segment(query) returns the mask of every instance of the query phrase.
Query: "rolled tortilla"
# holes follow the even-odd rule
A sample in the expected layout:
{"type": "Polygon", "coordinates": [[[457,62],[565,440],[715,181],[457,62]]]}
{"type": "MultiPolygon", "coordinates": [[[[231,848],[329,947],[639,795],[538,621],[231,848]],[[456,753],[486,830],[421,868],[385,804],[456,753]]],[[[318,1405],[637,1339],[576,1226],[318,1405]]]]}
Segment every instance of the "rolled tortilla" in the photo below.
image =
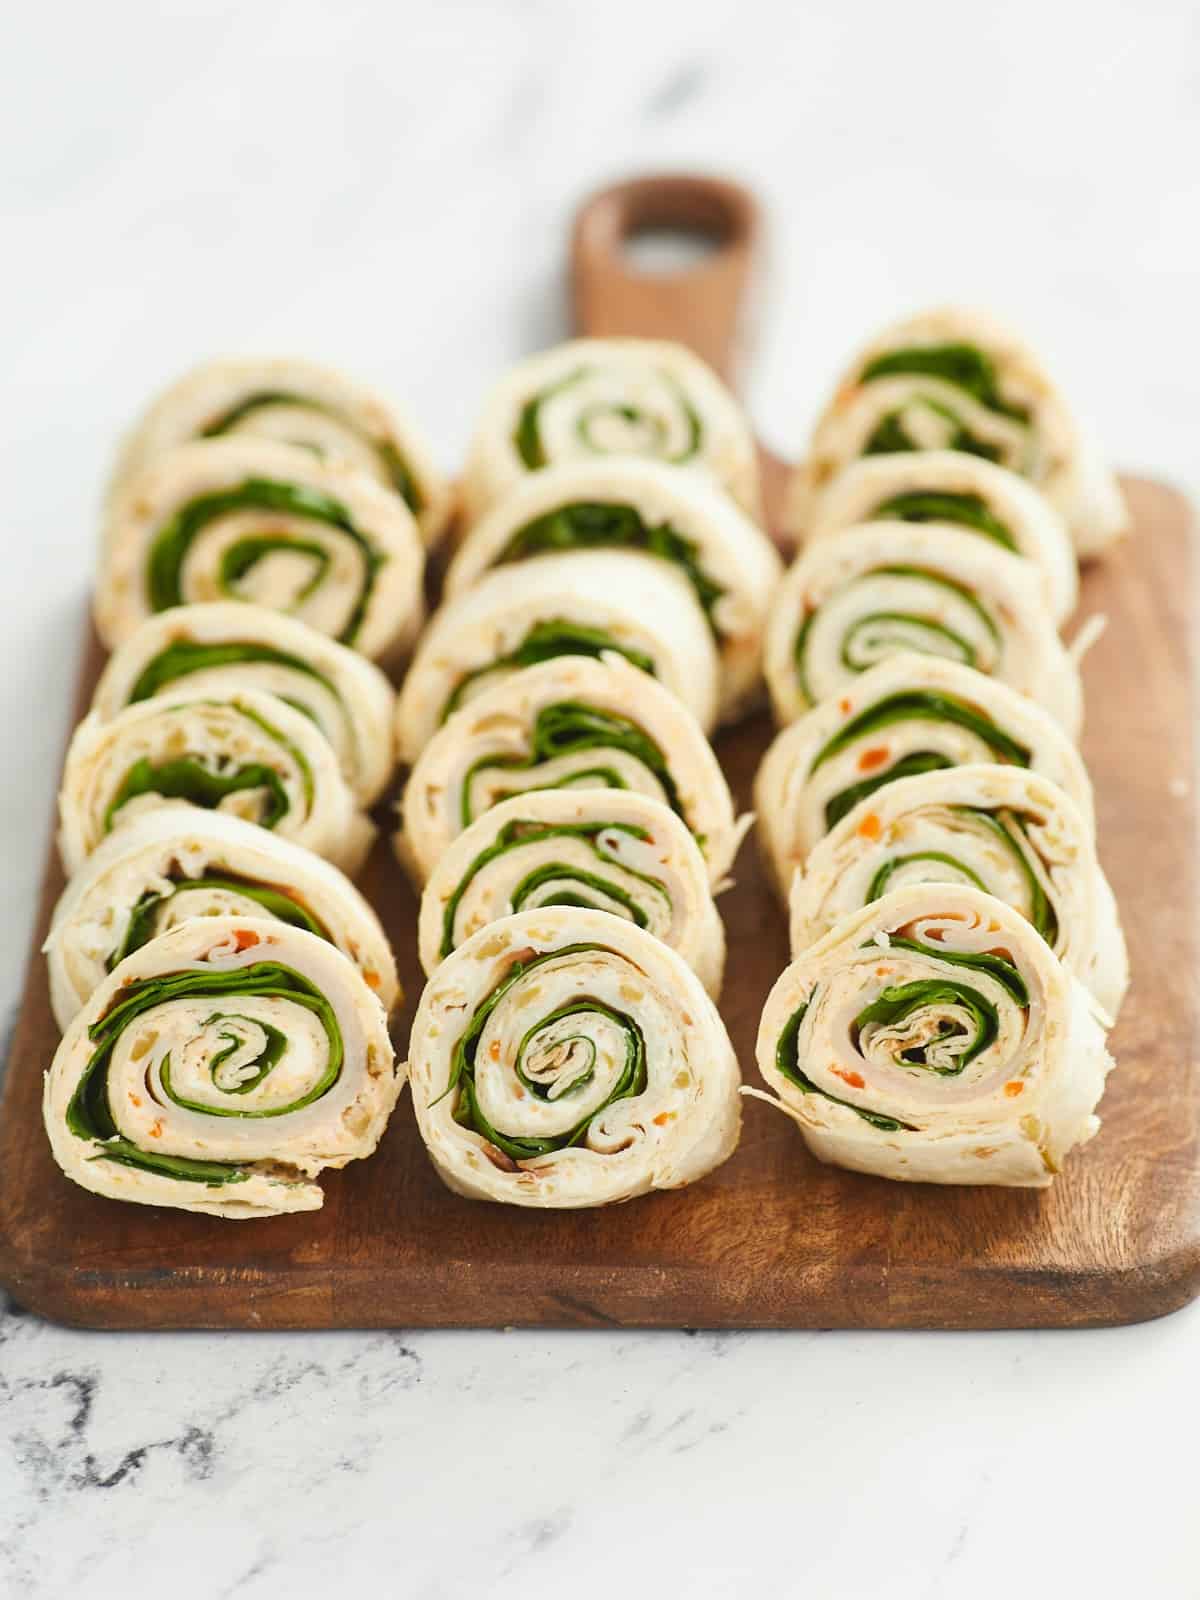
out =
{"type": "Polygon", "coordinates": [[[824,936],[838,922],[892,890],[915,883],[967,883],[996,896],[1030,921],[1071,975],[1083,983],[1107,1018],[1116,1019],[1128,984],[1128,960],[1115,900],[1097,858],[1091,828],[1076,803],[1052,780],[1019,767],[982,763],[948,768],[894,781],[859,803],[821,840],[793,879],[790,898],[791,940],[794,956],[824,936]]]}
{"type": "Polygon", "coordinates": [[[97,627],[105,643],[114,649],[149,615],[181,604],[225,600],[248,601],[287,613],[372,659],[400,657],[409,646],[422,620],[424,549],[413,517],[400,499],[360,472],[321,463],[303,449],[263,439],[229,437],[182,445],[155,457],[124,481],[109,505],[95,609],[97,627]]]}
{"type": "Polygon", "coordinates": [[[1077,604],[1079,584],[1076,555],[1064,520],[1042,493],[1017,474],[977,456],[954,450],[924,450],[863,457],[846,465],[815,501],[810,525],[792,530],[802,540],[819,539],[865,521],[897,519],[952,527],[1025,557],[1041,574],[1046,603],[1057,625],[1065,622],[1077,604]]]}
{"type": "Polygon", "coordinates": [[[762,520],[757,455],[746,417],[728,389],[702,360],[679,343],[634,338],[571,340],[515,365],[489,393],[469,451],[461,491],[466,526],[470,526],[491,506],[513,491],[529,473],[569,461],[593,462],[597,457],[646,457],[719,483],[752,518],[762,520]]]}
{"type": "Polygon", "coordinates": [[[402,829],[396,840],[398,854],[419,885],[425,882],[452,843],[475,819],[509,796],[539,789],[630,790],[661,801],[679,815],[699,843],[714,886],[724,881],[749,819],[736,820],[729,789],[709,743],[689,710],[654,680],[614,654],[597,661],[577,656],[559,658],[527,669],[493,686],[453,715],[423,748],[409,777],[402,802],[402,829]]]}
{"type": "Polygon", "coordinates": [[[669,689],[708,731],[714,724],[718,703],[718,663],[714,641],[687,580],[667,564],[645,555],[616,550],[569,552],[490,572],[473,587],[448,600],[436,613],[419,644],[399,696],[397,722],[400,759],[412,765],[447,717],[522,668],[560,656],[619,654],[669,689]]]}
{"type": "Polygon", "coordinates": [[[315,1175],[373,1153],[404,1082],[394,1065],[384,1009],[353,963],[325,939],[275,920],[221,916],[192,918],[128,956],[102,983],[69,1026],[45,1078],[44,1119],[55,1160],[70,1179],[96,1194],[136,1203],[159,1205],[238,1220],[320,1208],[324,1197],[315,1175]]]}
{"type": "Polygon", "coordinates": [[[307,714],[333,746],[346,779],[364,808],[378,799],[394,771],[395,696],[386,677],[373,663],[300,622],[264,607],[235,602],[218,602],[174,608],[147,619],[112,655],[97,685],[92,707],[107,721],[127,706],[156,696],[205,693],[220,698],[244,688],[274,693],[307,714]]]}
{"type": "Polygon", "coordinates": [[[302,359],[289,358],[217,359],[193,369],[156,396],[124,440],[113,475],[110,498],[152,460],[181,444],[205,438],[266,439],[301,447],[321,461],[356,470],[371,477],[402,498],[417,521],[426,544],[436,543],[450,515],[453,498],[449,483],[435,463],[429,444],[411,420],[376,392],[337,371],[302,359]]]}
{"type": "Polygon", "coordinates": [[[805,529],[817,519],[821,497],[842,469],[861,456],[947,448],[983,457],[1029,478],[1062,514],[1080,556],[1094,555],[1128,530],[1129,516],[1119,485],[1036,355],[1009,331],[981,312],[943,307],[886,328],[854,357],[815,429],[809,454],[793,481],[789,525],[805,529]]]}
{"type": "Polygon", "coordinates": [[[135,822],[159,807],[186,804],[239,816],[313,851],[353,874],[363,862],[376,832],[343,779],[333,749],[309,717],[272,695],[249,689],[223,698],[184,693],[131,705],[106,722],[93,710],[77,728],[68,749],[59,797],[59,847],[69,877],[114,829],[135,822]]]}
{"type": "Polygon", "coordinates": [[[763,630],[773,594],[782,576],[782,565],[771,541],[739,508],[700,480],[654,462],[620,458],[591,463],[567,463],[531,475],[471,528],[446,573],[446,594],[460,595],[489,571],[553,552],[608,548],[644,551],[668,563],[686,579],[720,651],[722,719],[736,716],[753,698],[760,679],[763,630]]]}
{"type": "Polygon", "coordinates": [[[468,1197],[531,1207],[577,1208],[603,1205],[699,1180],[733,1154],[740,1128],[738,1064],[721,1019],[699,980],[678,954],[653,936],[606,912],[565,907],[517,913],[478,931],[440,966],[425,988],[413,1026],[408,1065],[418,1126],[435,1167],[448,1187],[468,1197]]]}
{"type": "Polygon", "coordinates": [[[393,955],[377,916],[351,882],[335,867],[298,845],[234,816],[187,807],[163,807],[119,828],[101,843],[70,880],[55,909],[46,945],[52,1007],[62,1031],[119,962],[191,916],[233,915],[271,918],[305,929],[331,942],[353,961],[388,1013],[400,1003],[401,993],[393,955]]]}
{"type": "Polygon", "coordinates": [[[756,1051],[760,1071],[818,1159],[862,1172],[905,1181],[1047,1187],[1070,1149],[1092,1137],[1100,1125],[1095,1113],[1112,1062],[1087,992],[1060,964],[1036,930],[1013,908],[970,886],[911,883],[838,922],[824,938],[800,952],[767,997],[756,1051]]]}
{"type": "Polygon", "coordinates": [[[890,657],[855,679],[842,695],[824,701],[778,735],[766,753],[755,782],[755,802],[761,842],[780,893],[786,898],[794,872],[824,836],[856,805],[899,778],[967,763],[990,762],[1030,769],[1056,782],[1078,806],[1090,829],[1094,824],[1091,787],[1078,751],[1049,714],[1012,689],[968,667],[931,656],[905,653],[890,657]]]}
{"type": "Polygon", "coordinates": [[[725,954],[724,929],[710,892],[706,864],[696,842],[679,817],[663,802],[635,792],[561,789],[528,792],[490,808],[454,841],[437,862],[422,895],[418,932],[421,963],[427,975],[478,929],[516,912],[550,906],[580,906],[608,912],[641,927],[677,950],[715,999],[719,994],[725,954]]]}
{"type": "Polygon", "coordinates": [[[899,650],[911,650],[962,663],[1005,682],[1045,707],[1074,739],[1080,734],[1083,700],[1078,667],[1061,642],[1044,605],[1036,572],[1027,562],[983,539],[965,539],[948,527],[879,520],[809,544],[786,576],[771,614],[763,659],[776,719],[790,722],[823,699],[843,692],[861,672],[899,650]]]}

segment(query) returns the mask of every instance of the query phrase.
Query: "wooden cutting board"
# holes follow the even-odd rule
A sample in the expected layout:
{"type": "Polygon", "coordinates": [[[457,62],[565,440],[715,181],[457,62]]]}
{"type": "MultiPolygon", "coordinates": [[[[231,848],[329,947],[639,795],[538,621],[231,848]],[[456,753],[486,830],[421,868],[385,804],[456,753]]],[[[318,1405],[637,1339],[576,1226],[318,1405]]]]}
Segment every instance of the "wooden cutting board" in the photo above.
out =
{"type": "MultiPolygon", "coordinates": [[[[105,1328],[454,1326],[975,1327],[1102,1325],[1150,1318],[1177,1308],[1200,1291],[1200,1077],[1197,1054],[1196,808],[1192,782],[1196,691],[1192,635],[1194,536],[1186,503],[1166,486],[1127,479],[1136,535],[1085,575],[1083,612],[1104,611],[1110,626],[1085,663],[1089,728],[1083,745],[1097,788],[1101,853],[1120,900],[1132,954],[1133,989],[1111,1043],[1118,1062],[1101,1109],[1105,1125],[1049,1192],[903,1186],[819,1166],[785,1117],[750,1101],[737,1155],[700,1185],[593,1212],[540,1214],[462,1200],[442,1188],[426,1158],[404,1099],[375,1158],[323,1178],[324,1210],[245,1225],[99,1199],[67,1182],[52,1163],[40,1120],[41,1077],[57,1043],[39,948],[63,878],[53,855],[48,865],[0,1114],[0,1279],[26,1308],[65,1322],[105,1328]]],[[[697,180],[654,181],[607,193],[585,210],[575,242],[578,319],[587,331],[681,334],[727,371],[757,223],[752,202],[738,190],[697,180]],[[724,240],[712,263],[684,277],[639,281],[622,273],[613,250],[624,231],[649,222],[701,226],[724,240]]],[[[741,852],[735,888],[721,900],[731,950],[722,1009],[748,1081],[755,1082],[754,1039],[762,1000],[787,959],[786,927],[750,846],[741,852]]],[[[394,1032],[402,1049],[422,981],[415,956],[415,899],[383,842],[363,878],[398,952],[408,999],[394,1032]]],[[[764,717],[718,739],[717,750],[743,807],[770,730],[764,717]]],[[[78,695],[83,710],[102,660],[91,636],[78,695]]],[[[776,509],[783,469],[768,461],[770,499],[776,509]]]]}

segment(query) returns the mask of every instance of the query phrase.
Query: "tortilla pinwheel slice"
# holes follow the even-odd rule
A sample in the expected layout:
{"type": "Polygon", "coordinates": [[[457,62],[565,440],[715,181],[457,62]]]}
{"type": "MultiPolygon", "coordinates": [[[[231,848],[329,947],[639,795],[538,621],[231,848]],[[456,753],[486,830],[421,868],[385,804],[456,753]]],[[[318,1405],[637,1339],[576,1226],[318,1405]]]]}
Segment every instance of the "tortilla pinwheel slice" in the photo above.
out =
{"type": "Polygon", "coordinates": [[[532,475],[471,528],[446,573],[446,594],[454,597],[478,582],[485,573],[556,552],[608,549],[643,551],[668,564],[686,579],[720,653],[722,719],[734,717],[752,700],[760,679],[763,630],[773,594],[782,576],[782,565],[772,542],[734,503],[699,480],[653,462],[615,459],[596,463],[568,463],[532,475]]]}
{"type": "Polygon", "coordinates": [[[912,882],[838,922],[825,937],[798,953],[767,998],[758,1035],[758,1069],[816,1158],[857,1171],[905,1181],[1047,1187],[1070,1150],[1093,1136],[1100,1124],[1095,1114],[1112,1062],[1087,990],[1065,970],[1036,929],[1013,908],[971,886],[912,882]]]}
{"type": "Polygon", "coordinates": [[[101,1196],[240,1220],[319,1208],[324,1200],[316,1175],[373,1154],[404,1083],[394,1064],[384,1008],[353,963],[325,939],[277,920],[207,915],[188,920],[132,953],[106,978],[71,1022],[46,1075],[42,1112],[55,1161],[72,1181],[101,1196]]]}
{"type": "Polygon", "coordinates": [[[418,932],[421,963],[427,975],[476,931],[512,913],[552,906],[571,906],[606,911],[644,929],[677,950],[714,998],[719,994],[725,954],[724,929],[709,888],[707,869],[698,845],[679,817],[663,802],[628,790],[532,790],[492,807],[459,836],[437,862],[422,895],[418,932]]]}
{"type": "Polygon", "coordinates": [[[740,1132],[739,1069],[727,1033],[699,979],[676,952],[650,934],[607,912],[570,908],[546,908],[506,917],[474,934],[441,964],[424,990],[413,1026],[408,1067],[418,1127],[436,1169],[449,1188],[468,1197],[530,1207],[583,1208],[627,1200],[657,1189],[678,1188],[702,1178],[732,1154],[740,1132]]]}
{"type": "Polygon", "coordinates": [[[983,763],[948,768],[894,781],[859,803],[821,840],[793,879],[790,898],[791,942],[794,955],[821,938],[840,921],[898,888],[917,883],[958,883],[984,890],[1014,908],[1034,926],[1070,974],[1086,986],[1106,1018],[1116,1019],[1128,982],[1128,960],[1115,900],[1098,861],[1090,825],[1075,802],[1050,779],[1019,767],[983,763]]]}
{"type": "Polygon", "coordinates": [[[617,654],[668,689],[709,731],[717,718],[719,664],[714,640],[686,578],[665,563],[637,552],[588,550],[542,557],[537,561],[497,569],[441,606],[421,639],[400,692],[397,719],[400,760],[412,764],[448,717],[523,668],[559,657],[617,654]]]}
{"type": "Polygon", "coordinates": [[[378,799],[394,771],[395,696],[386,677],[373,663],[304,624],[263,607],[232,601],[173,608],[148,619],[113,653],[97,685],[92,707],[107,720],[127,706],[155,697],[205,693],[221,699],[232,690],[255,689],[274,694],[308,715],[335,749],[344,776],[364,808],[378,799]]]}
{"type": "Polygon", "coordinates": [[[106,720],[93,710],[77,728],[69,745],[59,797],[59,849],[69,877],[110,833],[164,806],[193,806],[234,815],[316,852],[351,874],[361,866],[376,832],[341,775],[334,749],[309,717],[273,695],[250,689],[219,698],[183,693],[136,703],[106,720]]]}
{"type": "Polygon", "coordinates": [[[574,339],[525,360],[513,367],[489,393],[468,454],[461,490],[465,525],[470,526],[532,473],[565,462],[593,462],[601,458],[647,458],[720,484],[753,519],[762,519],[757,453],[746,417],[730,391],[707,364],[679,343],[635,338],[574,339]]]}
{"type": "Polygon", "coordinates": [[[1073,738],[1079,737],[1083,700],[1078,667],[1061,642],[1044,604],[1036,572],[1026,561],[983,540],[965,539],[949,528],[879,520],[809,544],[789,571],[779,592],[767,630],[764,663],[777,721],[788,723],[825,698],[842,693],[864,671],[897,651],[913,651],[963,664],[1006,683],[1044,706],[1073,738]]]}
{"type": "Polygon", "coordinates": [[[316,459],[366,474],[402,499],[416,520],[427,545],[437,541],[451,513],[453,496],[448,481],[436,465],[428,443],[410,420],[378,393],[335,370],[302,359],[288,357],[213,360],[190,371],[155,397],[123,442],[113,476],[110,497],[149,462],[181,444],[203,439],[263,439],[301,447],[316,459]]]}
{"type": "Polygon", "coordinates": [[[290,615],[372,659],[396,659],[408,650],[423,618],[424,549],[416,523],[402,500],[365,474],[319,461],[307,450],[266,439],[222,438],[184,444],[155,457],[127,477],[109,503],[95,609],[96,625],[107,647],[116,648],[150,615],[184,604],[224,600],[249,601],[290,615]]]}
{"type": "Polygon", "coordinates": [[[1091,786],[1077,749],[1050,715],[1018,692],[969,667],[927,655],[906,653],[892,656],[857,677],[842,694],[826,700],[777,735],[761,763],[755,785],[755,805],[760,840],[779,892],[786,899],[794,872],[828,832],[859,804],[899,778],[982,761],[1031,770],[1057,783],[1081,811],[1090,830],[1094,825],[1091,786]]]}
{"type": "Polygon", "coordinates": [[[947,526],[1025,558],[1040,572],[1046,603],[1056,624],[1062,626],[1078,602],[1079,582],[1077,558],[1065,522],[1045,496],[1019,475],[980,457],[953,450],[924,450],[862,457],[843,467],[816,500],[810,524],[791,530],[800,541],[816,540],[866,521],[895,520],[947,526]]]}
{"type": "Polygon", "coordinates": [[[806,529],[820,517],[820,500],[841,471],[860,457],[948,449],[981,457],[1028,478],[1063,516],[1079,556],[1094,555],[1129,530],[1129,515],[1118,483],[1037,356],[1008,330],[978,311],[942,307],[887,328],[855,355],[814,430],[810,451],[794,480],[788,525],[806,529]]]}
{"type": "Polygon", "coordinates": [[[750,819],[736,820],[730,791],[713,752],[693,714],[658,683],[615,654],[597,660],[576,656],[558,658],[529,668],[491,687],[454,714],[423,747],[409,777],[402,801],[402,828],[396,839],[397,852],[419,886],[425,883],[453,842],[470,824],[503,800],[537,790],[633,791],[664,803],[683,820],[703,853],[712,885],[722,885],[750,819]]]}
{"type": "Polygon", "coordinates": [[[46,944],[51,1000],[58,1026],[63,1029],[119,962],[190,917],[234,915],[273,919],[308,931],[332,943],[354,962],[388,1014],[400,1003],[401,995],[393,954],[376,915],[356,888],[339,870],[310,851],[235,816],[188,807],[162,807],[122,827],[103,841],[72,877],[55,908],[46,944]]]}

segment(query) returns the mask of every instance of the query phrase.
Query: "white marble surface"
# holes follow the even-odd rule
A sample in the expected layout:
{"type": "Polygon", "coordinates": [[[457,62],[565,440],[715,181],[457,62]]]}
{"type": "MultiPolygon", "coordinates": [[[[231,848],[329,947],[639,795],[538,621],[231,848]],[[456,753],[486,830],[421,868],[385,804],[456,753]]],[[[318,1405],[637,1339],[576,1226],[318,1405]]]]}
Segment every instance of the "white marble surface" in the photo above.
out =
{"type": "MultiPolygon", "coordinates": [[[[768,438],[791,451],[847,344],[884,317],[945,295],[994,304],[1045,346],[1122,464],[1198,484],[1200,247],[1200,24],[1187,1],[957,4],[634,3],[111,3],[23,7],[0,55],[0,180],[7,225],[0,404],[10,575],[0,591],[0,712],[10,753],[0,794],[5,917],[0,925],[0,999],[15,995],[74,669],[74,639],[92,557],[95,496],[116,431],[152,387],[195,358],[221,350],[298,350],[338,361],[408,396],[452,462],[461,451],[481,385],[512,357],[562,332],[561,242],[573,197],[607,175],[644,166],[720,166],[758,183],[774,211],[773,271],[749,397],[768,438]]],[[[1167,1597],[1200,1595],[1193,1438],[1200,1311],[1137,1329],[1088,1334],[920,1335],[447,1334],[135,1337],[64,1332],[12,1311],[0,1318],[0,1593],[16,1596],[306,1597],[357,1580],[409,1597],[649,1594],[937,1597],[1072,1593],[1167,1597]]]]}

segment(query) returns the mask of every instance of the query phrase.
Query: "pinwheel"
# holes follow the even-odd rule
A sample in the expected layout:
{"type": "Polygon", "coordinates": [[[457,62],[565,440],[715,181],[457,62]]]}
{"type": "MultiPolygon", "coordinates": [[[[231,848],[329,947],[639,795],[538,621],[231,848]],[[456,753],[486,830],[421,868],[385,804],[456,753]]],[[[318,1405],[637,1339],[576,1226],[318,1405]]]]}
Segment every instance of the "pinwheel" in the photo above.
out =
{"type": "Polygon", "coordinates": [[[790,900],[792,948],[794,955],[826,934],[836,923],[891,890],[914,883],[966,883],[993,894],[1027,917],[1072,975],[1084,983],[1107,1018],[1116,1018],[1128,981],[1127,957],[1114,897],[1097,859],[1091,828],[1075,802],[1051,780],[1020,767],[981,763],[944,769],[894,781],[859,803],[820,841],[793,880],[790,900]]]}
{"type": "Polygon", "coordinates": [[[899,778],[969,763],[990,762],[1030,769],[1063,787],[1093,827],[1091,787],[1077,750],[1048,713],[1012,689],[968,667],[932,656],[903,653],[889,658],[857,677],[839,696],[824,701],[777,736],[761,763],[754,790],[761,842],[781,893],[787,895],[793,873],[828,831],[860,803],[899,778]]]}
{"type": "Polygon", "coordinates": [[[800,952],[770,992],[762,1017],[756,1050],[760,1072],[818,1159],[855,1170],[908,1181],[1046,1187],[1060,1169],[1067,1152],[1097,1132],[1096,1111],[1112,1061],[1086,989],[1066,972],[1036,928],[1013,908],[971,886],[912,882],[839,921],[825,937],[800,952]]]}
{"type": "Polygon", "coordinates": [[[751,517],[760,517],[760,497],[756,449],[746,419],[731,393],[705,363],[680,344],[632,338],[572,340],[519,363],[491,390],[469,451],[461,492],[468,526],[533,472],[571,460],[591,461],[598,457],[647,457],[720,483],[751,517]]]}
{"type": "Polygon", "coordinates": [[[708,730],[717,717],[718,663],[713,638],[686,579],[665,563],[646,555],[613,550],[562,553],[522,565],[498,569],[441,606],[421,640],[399,696],[397,728],[400,758],[411,765],[447,718],[492,686],[521,669],[556,657],[618,654],[669,689],[708,730]]]}
{"type": "Polygon", "coordinates": [[[275,694],[309,715],[336,751],[343,774],[364,807],[378,799],[393,772],[395,696],[382,672],[365,658],[299,622],[263,607],[231,601],[174,608],[148,619],[114,652],[99,681],[92,706],[106,720],[128,706],[158,696],[209,694],[220,699],[233,690],[258,689],[275,694]]]}
{"type": "Polygon", "coordinates": [[[402,500],[362,473],[322,463],[304,449],[264,439],[228,438],[181,445],[154,458],[124,481],[109,504],[95,610],[97,627],[105,643],[114,649],[149,615],[181,604],[232,599],[257,603],[290,614],[372,659],[399,657],[411,643],[422,618],[424,550],[418,528],[402,500]]]}
{"type": "Polygon", "coordinates": [[[810,524],[791,530],[800,541],[818,539],[868,520],[899,520],[948,526],[1026,558],[1039,570],[1046,604],[1060,626],[1076,607],[1079,585],[1076,555],[1064,520],[1042,493],[1017,474],[977,456],[954,450],[924,450],[863,457],[844,466],[815,501],[810,524]]]}
{"type": "Polygon", "coordinates": [[[445,526],[453,503],[449,484],[437,467],[427,442],[410,421],[377,393],[336,371],[296,358],[213,360],[187,373],[155,398],[124,441],[113,476],[112,495],[151,460],[191,440],[222,438],[262,438],[299,446],[320,460],[348,467],[370,476],[401,497],[418,522],[426,543],[434,543],[445,526]]]}
{"type": "Polygon", "coordinates": [[[780,559],[769,539],[738,507],[703,482],[653,462],[615,459],[596,463],[571,463],[535,473],[490,511],[468,534],[447,571],[446,594],[459,595],[491,570],[557,552],[605,548],[644,551],[669,564],[687,580],[720,651],[722,716],[729,719],[745,707],[759,681],[763,629],[772,596],[782,574],[780,559]]]}
{"type": "Polygon", "coordinates": [[[1128,514],[1120,488],[1035,354],[1008,331],[981,313],[944,307],[887,328],[855,356],[814,431],[810,452],[794,482],[789,524],[805,529],[819,517],[819,499],[843,468],[863,455],[950,449],[982,457],[1028,477],[1063,515],[1080,555],[1093,555],[1128,530],[1128,514]]]}
{"type": "Polygon", "coordinates": [[[680,818],[660,801],[628,790],[548,790],[520,794],[487,810],[450,845],[435,865],[422,897],[419,924],[420,959],[427,975],[477,930],[511,913],[549,906],[576,906],[606,911],[641,927],[676,949],[714,997],[719,993],[724,957],[724,929],[711,896],[703,855],[680,818]]]}
{"type": "Polygon", "coordinates": [[[466,1196],[525,1206],[572,1208],[598,1206],[697,1181],[729,1157],[737,1144],[740,1122],[738,1065],[720,1017],[697,977],[677,953],[645,931],[607,912],[568,908],[547,908],[514,914],[480,930],[452,953],[429,979],[414,1020],[408,1065],[418,1126],[437,1171],[450,1188],[466,1196]]]}
{"type": "Polygon", "coordinates": [[[841,693],[860,673],[896,651],[916,651],[962,663],[1001,680],[1041,703],[1073,738],[1078,736],[1082,713],[1082,693],[1077,666],[1060,641],[1045,607],[1036,573],[1027,562],[983,540],[965,539],[949,528],[879,520],[810,544],[790,570],[772,610],[763,659],[777,721],[789,722],[826,697],[841,693]]]}
{"type": "Polygon", "coordinates": [[[62,1030],[120,961],[189,917],[231,914],[275,919],[325,938],[352,959],[389,1014],[402,998],[393,957],[377,917],[347,877],[313,853],[238,817],[189,807],[161,807],[118,829],[101,843],[71,879],[55,910],[46,944],[52,1005],[62,1030]]]}
{"type": "Polygon", "coordinates": [[[404,792],[398,853],[419,884],[425,882],[457,836],[499,801],[534,790],[631,790],[663,802],[681,817],[701,847],[714,886],[725,880],[748,820],[736,821],[730,793],[713,751],[687,708],[652,679],[615,654],[597,660],[578,656],[558,658],[524,670],[486,690],[451,717],[421,750],[404,792]]]}
{"type": "Polygon", "coordinates": [[[68,750],[60,794],[60,853],[69,876],[114,828],[139,819],[160,806],[186,804],[231,813],[303,845],[352,873],[362,864],[375,832],[341,775],[334,750],[309,717],[269,693],[249,689],[220,699],[187,693],[135,703],[106,721],[93,711],[76,729],[68,750]]]}
{"type": "Polygon", "coordinates": [[[243,1219],[320,1208],[324,1196],[315,1176],[373,1153],[404,1083],[394,1066],[384,1009],[351,961],[326,940],[283,922],[221,915],[190,919],[127,956],[101,984],[69,1026],[46,1076],[43,1113],[54,1157],[66,1175],[89,1191],[115,1199],[243,1219]]]}

